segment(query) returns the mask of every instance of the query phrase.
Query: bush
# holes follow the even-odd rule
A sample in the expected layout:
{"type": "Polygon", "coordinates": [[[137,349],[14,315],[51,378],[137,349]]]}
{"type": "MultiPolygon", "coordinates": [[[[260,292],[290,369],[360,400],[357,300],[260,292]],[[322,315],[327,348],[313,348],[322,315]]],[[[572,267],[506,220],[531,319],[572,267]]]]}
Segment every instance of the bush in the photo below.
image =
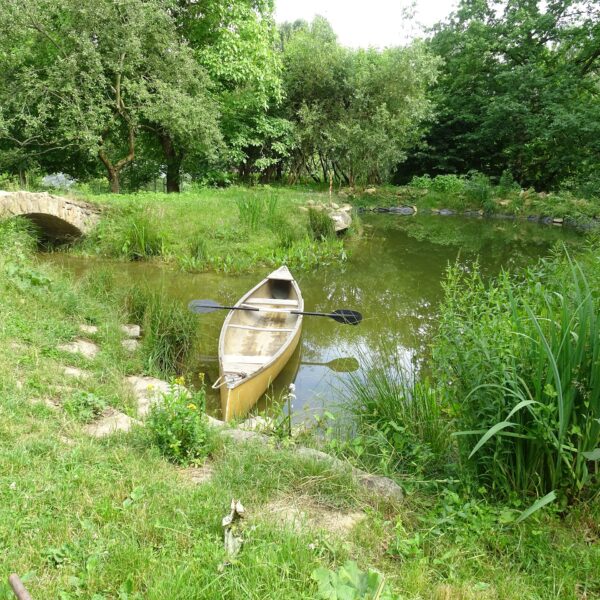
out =
{"type": "Polygon", "coordinates": [[[325,211],[320,211],[313,208],[309,208],[308,215],[309,219],[308,228],[310,234],[313,239],[317,241],[323,241],[334,237],[335,233],[335,229],[334,224],[328,213],[325,211]]]}
{"type": "Polygon", "coordinates": [[[465,193],[468,199],[485,210],[486,213],[491,213],[494,209],[494,205],[492,199],[492,189],[490,181],[488,177],[476,171],[469,172],[469,174],[464,186],[465,193]]]}
{"type": "Polygon", "coordinates": [[[438,192],[453,194],[461,193],[464,188],[464,180],[457,176],[452,174],[447,175],[438,175],[432,180],[431,189],[438,192]]]}
{"type": "Polygon", "coordinates": [[[412,180],[410,181],[409,186],[414,188],[421,189],[432,189],[433,181],[429,175],[426,174],[422,176],[413,176],[412,180]]]}
{"type": "Polygon", "coordinates": [[[215,434],[211,431],[204,413],[205,401],[205,393],[203,389],[191,396],[183,388],[173,385],[169,394],[164,394],[161,401],[153,404],[147,422],[147,427],[154,442],[164,457],[177,464],[188,465],[206,457],[211,453],[215,445],[215,434]]]}

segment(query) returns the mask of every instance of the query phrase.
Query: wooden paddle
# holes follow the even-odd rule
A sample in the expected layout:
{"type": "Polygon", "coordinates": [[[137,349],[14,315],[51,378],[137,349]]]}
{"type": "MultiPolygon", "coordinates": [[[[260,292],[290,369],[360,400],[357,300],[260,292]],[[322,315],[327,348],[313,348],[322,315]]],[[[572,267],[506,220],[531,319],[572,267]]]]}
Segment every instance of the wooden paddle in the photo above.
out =
{"type": "Polygon", "coordinates": [[[192,300],[188,305],[189,311],[200,314],[210,313],[220,309],[225,310],[239,310],[257,312],[276,312],[309,316],[319,316],[331,318],[337,322],[344,324],[356,325],[362,321],[362,316],[359,312],[347,309],[342,309],[336,310],[331,313],[326,313],[302,311],[291,309],[246,307],[224,306],[219,304],[213,300],[206,299],[204,300],[192,300]]]}

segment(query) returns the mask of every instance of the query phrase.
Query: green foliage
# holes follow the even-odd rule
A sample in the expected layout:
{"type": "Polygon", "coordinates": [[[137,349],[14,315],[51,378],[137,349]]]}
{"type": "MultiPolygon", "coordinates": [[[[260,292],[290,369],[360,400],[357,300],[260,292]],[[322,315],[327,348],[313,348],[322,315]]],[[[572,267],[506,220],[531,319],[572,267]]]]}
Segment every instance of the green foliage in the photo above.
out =
{"type": "Polygon", "coordinates": [[[347,436],[348,441],[338,449],[351,454],[368,466],[387,473],[411,471],[429,475],[442,473],[450,457],[449,421],[443,411],[444,398],[441,392],[433,388],[428,380],[418,381],[414,375],[409,375],[395,352],[382,346],[376,353],[361,357],[364,373],[350,375],[344,391],[346,407],[352,416],[351,429],[347,436]]]}
{"type": "MultiPolygon", "coordinates": [[[[452,391],[451,410],[455,417],[464,464],[482,484],[500,496],[560,493],[563,502],[577,497],[598,485],[598,468],[592,457],[599,444],[600,430],[600,387],[598,361],[600,354],[600,333],[597,278],[590,285],[582,267],[568,258],[555,259],[527,272],[520,280],[514,280],[504,273],[493,285],[485,286],[477,269],[468,275],[451,268],[445,288],[446,296],[441,311],[440,330],[434,350],[434,363],[437,377],[450,382],[452,391]]],[[[595,257],[599,249],[595,248],[589,251],[595,257]]]]}
{"type": "Polygon", "coordinates": [[[62,405],[65,411],[72,417],[80,422],[87,423],[98,417],[107,406],[104,400],[93,393],[77,390],[72,393],[63,401],[62,405]]]}
{"type": "Polygon", "coordinates": [[[191,396],[188,392],[174,384],[170,392],[162,395],[161,400],[153,404],[146,425],[153,441],[165,458],[177,464],[186,465],[193,464],[206,458],[214,449],[215,440],[204,414],[205,402],[205,393],[203,389],[191,396]]]}
{"type": "Polygon", "coordinates": [[[318,583],[317,597],[321,600],[392,600],[397,597],[385,586],[385,578],[378,572],[370,569],[366,572],[359,569],[356,563],[348,560],[337,572],[321,567],[312,572],[312,579],[318,583]]]}
{"type": "Polygon", "coordinates": [[[323,241],[332,238],[335,234],[334,224],[327,211],[323,210],[318,210],[314,208],[309,208],[308,213],[308,230],[312,238],[317,241],[323,241]]]}
{"type": "Polygon", "coordinates": [[[495,205],[492,201],[492,189],[490,181],[488,177],[478,172],[471,172],[465,182],[464,187],[465,195],[470,201],[483,208],[486,213],[490,213],[494,211],[495,205]]]}
{"type": "Polygon", "coordinates": [[[144,334],[142,342],[142,352],[147,370],[159,376],[168,377],[185,369],[192,354],[198,334],[197,323],[189,315],[184,305],[170,297],[160,290],[153,290],[138,286],[132,286],[127,292],[123,301],[130,320],[141,324],[144,334]]]}

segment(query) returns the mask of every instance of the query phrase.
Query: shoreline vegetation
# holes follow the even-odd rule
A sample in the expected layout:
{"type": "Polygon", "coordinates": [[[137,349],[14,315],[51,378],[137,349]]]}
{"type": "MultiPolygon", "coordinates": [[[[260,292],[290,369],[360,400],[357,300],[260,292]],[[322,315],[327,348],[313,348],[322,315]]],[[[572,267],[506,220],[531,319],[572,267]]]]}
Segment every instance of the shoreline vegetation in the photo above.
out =
{"type": "Polygon", "coordinates": [[[198,330],[181,321],[177,308],[146,292],[131,291],[123,296],[108,275],[76,281],[60,269],[38,262],[26,220],[13,219],[0,224],[0,284],[4,301],[0,309],[0,407],[2,412],[0,528],[25,541],[7,545],[3,562],[24,576],[33,596],[68,598],[185,598],[201,592],[216,598],[326,598],[325,590],[345,578],[355,582],[375,567],[384,577],[388,598],[592,598],[600,592],[600,543],[598,489],[598,308],[600,247],[593,241],[573,259],[560,252],[522,274],[504,274],[487,286],[476,272],[448,271],[440,331],[431,349],[431,380],[409,380],[397,365],[372,365],[348,392],[352,418],[349,424],[324,416],[315,432],[300,436],[366,470],[391,476],[405,488],[406,500],[398,507],[363,494],[346,475],[295,457],[287,448],[295,443],[280,432],[273,435],[273,449],[247,444],[233,449],[211,436],[203,420],[201,388],[191,399],[172,394],[153,414],[146,427],[98,441],[85,435],[85,423],[108,406],[133,415],[133,400],[122,379],[131,374],[156,374],[180,382],[198,330]],[[232,494],[240,498],[251,515],[240,556],[222,571],[219,566],[225,559],[219,521],[228,511],[232,494]],[[78,324],[97,325],[100,353],[90,360],[65,354],[56,347],[80,335],[78,324]],[[139,351],[131,354],[121,346],[119,323],[139,321],[146,331],[139,351]],[[321,517],[318,526],[278,520],[280,512],[321,517]],[[62,370],[66,365],[84,370],[88,378],[67,381],[62,370]],[[189,477],[200,470],[213,473],[203,484],[193,484],[189,477]],[[324,525],[336,518],[353,525],[333,531],[324,525]]]}

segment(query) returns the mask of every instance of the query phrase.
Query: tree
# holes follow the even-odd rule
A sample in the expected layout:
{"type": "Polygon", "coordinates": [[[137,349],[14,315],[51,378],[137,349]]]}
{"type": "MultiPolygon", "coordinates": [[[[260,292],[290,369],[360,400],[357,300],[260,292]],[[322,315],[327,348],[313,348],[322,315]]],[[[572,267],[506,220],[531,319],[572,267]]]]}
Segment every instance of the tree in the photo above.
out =
{"type": "Polygon", "coordinates": [[[84,0],[6,0],[0,9],[0,30],[5,34],[0,42],[2,75],[0,94],[4,126],[3,138],[39,154],[50,149],[95,155],[104,166],[113,192],[120,190],[120,173],[134,161],[139,127],[149,126],[185,141],[192,137],[205,149],[218,140],[217,111],[209,93],[207,76],[177,32],[168,0],[126,0],[119,2],[84,0]],[[186,127],[182,122],[183,110],[190,126],[186,127]]]}
{"type": "Polygon", "coordinates": [[[427,137],[427,145],[407,166],[406,175],[416,172],[445,173],[464,173],[474,168],[498,177],[507,168],[523,185],[546,189],[559,186],[561,182],[593,164],[598,165],[598,141],[600,137],[600,111],[598,70],[600,63],[600,8],[594,1],[555,0],[547,3],[530,0],[511,0],[500,3],[483,0],[464,0],[448,21],[437,26],[430,44],[433,51],[444,59],[442,72],[433,94],[438,107],[437,121],[427,137]]]}

